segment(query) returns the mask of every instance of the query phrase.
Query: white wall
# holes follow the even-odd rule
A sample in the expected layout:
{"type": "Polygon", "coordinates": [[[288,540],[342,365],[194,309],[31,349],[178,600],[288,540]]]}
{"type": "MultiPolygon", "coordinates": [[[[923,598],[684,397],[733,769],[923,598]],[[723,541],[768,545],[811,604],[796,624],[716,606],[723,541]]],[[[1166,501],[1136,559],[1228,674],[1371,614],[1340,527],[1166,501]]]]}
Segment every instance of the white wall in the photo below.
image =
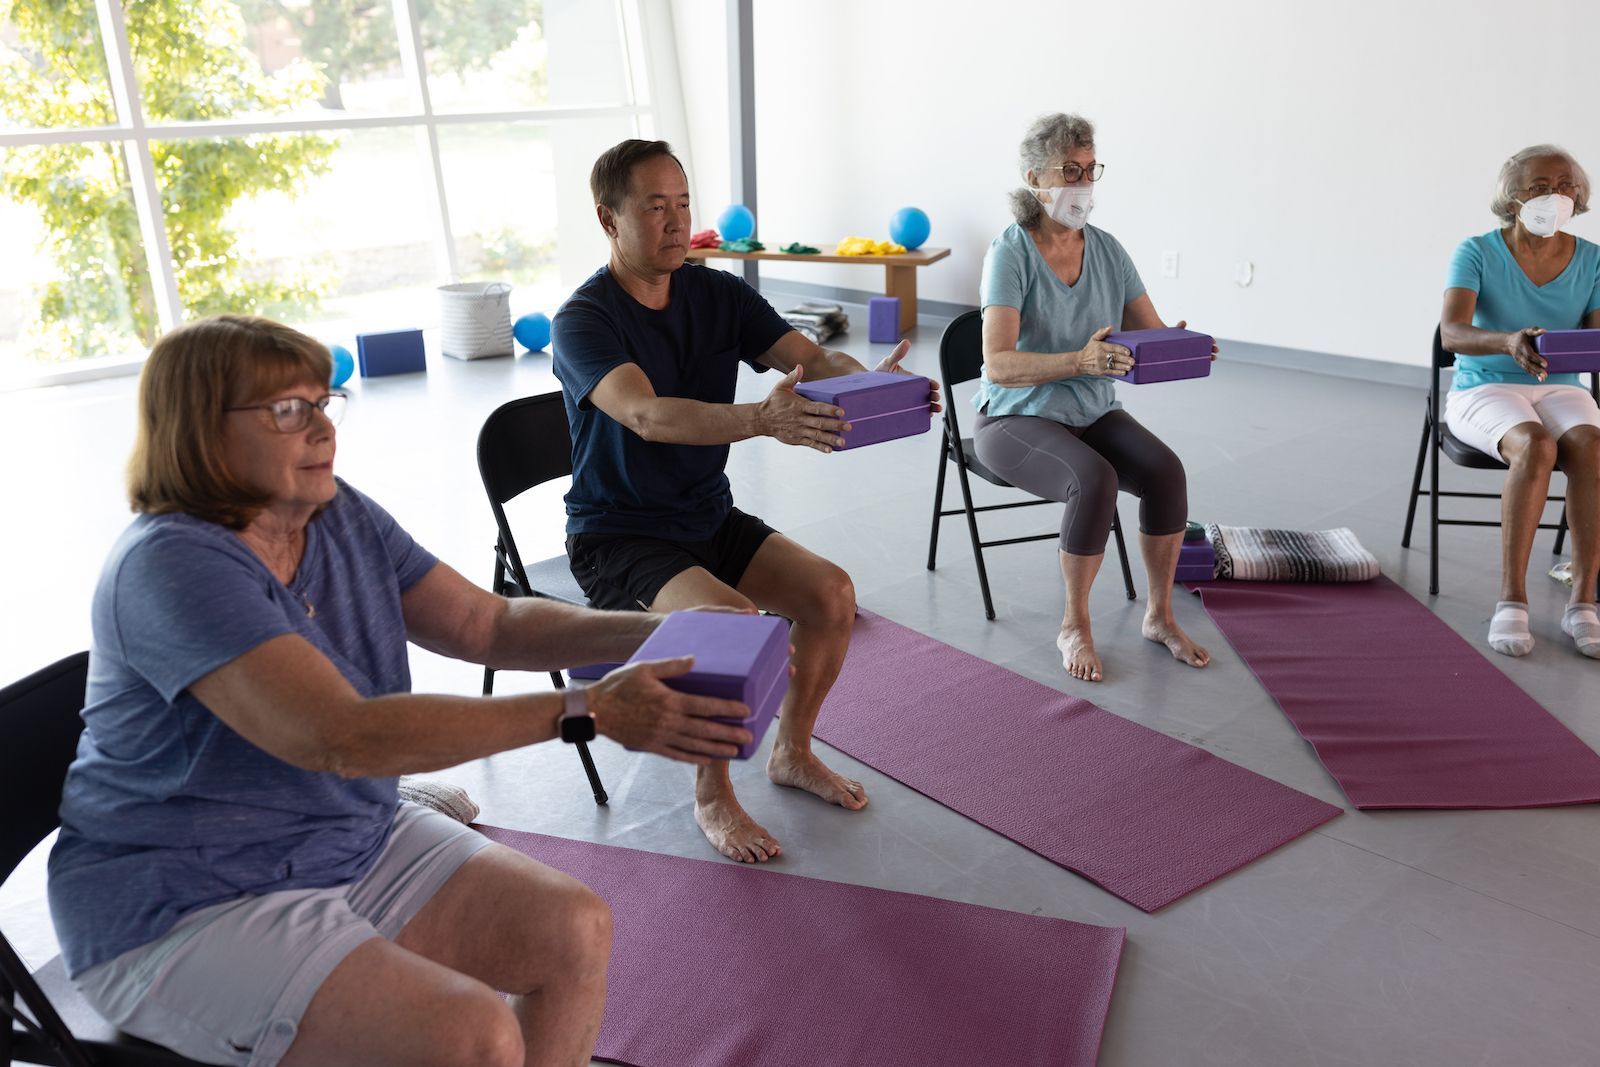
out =
{"type": "MultiPolygon", "coordinates": [[[[952,247],[952,257],[922,272],[922,297],[972,304],[987,243],[1010,220],[1004,194],[1018,183],[1014,155],[1024,129],[1041,112],[1075,109],[1097,123],[1097,157],[1107,165],[1093,221],[1118,236],[1133,256],[1161,313],[1223,338],[1405,363],[1426,364],[1426,338],[1438,316],[1444,268],[1457,241],[1495,226],[1486,205],[1500,161],[1521,146],[1548,140],[1563,144],[1600,177],[1599,66],[1593,60],[1600,6],[1576,0],[1310,3],[1262,0],[1045,3],[1016,0],[756,0],[755,21],[760,207],[758,235],[770,245],[797,239],[821,245],[852,233],[883,237],[895,208],[917,204],[933,219],[932,244],[952,247]],[[1161,252],[1180,252],[1180,277],[1159,278],[1161,252]],[[1254,262],[1254,284],[1240,289],[1231,278],[1240,261],[1254,262]]],[[[726,152],[726,60],[682,65],[700,180],[707,185],[709,151],[726,152]]],[[[677,39],[725,57],[726,11],[721,0],[674,0],[677,39]]],[[[771,267],[762,274],[865,290],[881,288],[881,271],[862,267],[771,267]]],[[[697,225],[713,218],[724,202],[701,186],[697,225]]],[[[1570,226],[1579,235],[1600,239],[1599,210],[1570,226]]]]}

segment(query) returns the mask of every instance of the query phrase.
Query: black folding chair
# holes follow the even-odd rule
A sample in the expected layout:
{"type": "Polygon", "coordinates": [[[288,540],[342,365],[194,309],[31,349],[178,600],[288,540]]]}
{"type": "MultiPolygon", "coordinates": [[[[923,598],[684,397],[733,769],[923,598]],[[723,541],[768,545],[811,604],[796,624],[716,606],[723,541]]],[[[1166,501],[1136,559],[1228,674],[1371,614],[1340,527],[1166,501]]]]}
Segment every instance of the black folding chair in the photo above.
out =
{"type": "MultiPolygon", "coordinates": [[[[1487,454],[1462,442],[1451,433],[1442,415],[1441,371],[1454,365],[1455,354],[1443,349],[1441,328],[1436,326],[1432,342],[1430,386],[1426,402],[1419,451],[1402,539],[1402,547],[1409,549],[1418,499],[1426,495],[1430,500],[1429,550],[1430,554],[1430,594],[1438,594],[1438,527],[1445,525],[1489,527],[1500,527],[1500,521],[1440,518],[1439,501],[1441,497],[1454,497],[1499,500],[1501,493],[1442,491],[1439,487],[1439,457],[1441,453],[1457,465],[1468,468],[1505,471],[1510,468],[1500,457],[1487,454]],[[1421,489],[1422,473],[1430,452],[1430,440],[1433,461],[1430,467],[1430,489],[1421,489]]],[[[1561,554],[1567,529],[1566,501],[1564,495],[1547,495],[1546,500],[1563,504],[1559,523],[1540,523],[1537,529],[1556,530],[1553,554],[1561,554]]],[[[1600,402],[1600,374],[1590,373],[1590,393],[1600,402]]]]}
{"type": "MultiPolygon", "coordinates": [[[[477,447],[478,468],[497,524],[494,577],[490,588],[499,595],[537,597],[585,607],[589,601],[572,574],[566,554],[526,565],[522,562],[503,506],[532,487],[572,475],[571,440],[562,393],[558,391],[510,401],[491,413],[480,432],[477,447]]],[[[597,804],[604,805],[609,800],[586,743],[578,741],[576,747],[597,804]]],[[[491,695],[495,670],[485,667],[482,694],[491,695]]],[[[553,684],[558,690],[566,686],[559,670],[549,672],[553,684]]]]}
{"type": "MultiPolygon", "coordinates": [[[[11,875],[24,858],[58,825],[62,786],[81,734],[88,654],[81,651],[0,690],[0,733],[7,739],[0,747],[0,798],[6,814],[0,822],[0,883],[11,875]]],[[[71,1067],[166,1067],[196,1063],[174,1052],[122,1034],[95,1012],[70,983],[60,956],[32,975],[7,939],[0,933],[0,1013],[7,1017],[0,1033],[0,1067],[16,1062],[71,1067]]]]}
{"type": "MultiPolygon", "coordinates": [[[[968,471],[998,487],[1015,488],[1008,481],[985,466],[977,456],[972,437],[961,437],[952,387],[979,377],[982,367],[981,313],[975,310],[958,315],[946,328],[940,340],[939,358],[943,392],[943,424],[930,535],[927,569],[934,571],[941,518],[965,513],[987,619],[996,619],[982,549],[992,547],[1058,538],[1058,532],[986,541],[980,539],[976,513],[1056,503],[1042,498],[983,506],[973,506],[968,471]],[[962,508],[942,510],[947,461],[955,462],[963,501],[962,508]]],[[[1137,599],[1119,517],[1114,510],[1112,527],[1128,600],[1137,599]]]]}

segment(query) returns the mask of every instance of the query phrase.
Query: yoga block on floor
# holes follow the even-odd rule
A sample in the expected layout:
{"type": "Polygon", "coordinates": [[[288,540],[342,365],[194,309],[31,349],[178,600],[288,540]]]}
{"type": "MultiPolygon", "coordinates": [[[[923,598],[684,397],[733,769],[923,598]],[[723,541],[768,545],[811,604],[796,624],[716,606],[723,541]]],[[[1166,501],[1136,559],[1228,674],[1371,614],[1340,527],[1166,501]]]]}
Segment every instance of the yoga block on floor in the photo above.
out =
{"type": "Polygon", "coordinates": [[[1207,539],[1193,542],[1185,542],[1181,548],[1174,581],[1209,581],[1215,578],[1216,556],[1215,549],[1207,539]]]}
{"type": "Polygon", "coordinates": [[[1104,341],[1128,348],[1133,355],[1134,366],[1122,380],[1131,384],[1148,384],[1209,376],[1213,341],[1211,336],[1177,328],[1160,328],[1155,329],[1115,332],[1107,336],[1104,341]]]}
{"type": "Polygon", "coordinates": [[[852,428],[841,435],[846,443],[839,450],[855,448],[927,432],[931,424],[930,380],[921,376],[874,371],[868,371],[810,382],[801,382],[795,392],[812,400],[841,407],[852,428]]]}
{"type": "Polygon", "coordinates": [[[1536,344],[1539,354],[1545,358],[1549,374],[1600,371],[1600,329],[1552,330],[1536,338],[1536,344]]]}
{"type": "Polygon", "coordinates": [[[392,331],[358,334],[356,338],[360,373],[363,378],[421,372],[426,370],[425,350],[422,331],[418,328],[392,331]]]}
{"type": "Polygon", "coordinates": [[[681,692],[743,702],[751,710],[748,720],[726,719],[751,731],[752,741],[739,749],[737,759],[747,759],[754,753],[785,697],[789,683],[789,622],[776,616],[757,616],[715,612],[671,612],[627,662],[668,659],[688,655],[696,657],[693,668],[687,674],[663,680],[667,686],[681,692]]]}
{"type": "Polygon", "coordinates": [[[869,300],[868,331],[870,343],[896,343],[900,338],[899,320],[900,316],[900,302],[898,297],[874,297],[869,300]]]}

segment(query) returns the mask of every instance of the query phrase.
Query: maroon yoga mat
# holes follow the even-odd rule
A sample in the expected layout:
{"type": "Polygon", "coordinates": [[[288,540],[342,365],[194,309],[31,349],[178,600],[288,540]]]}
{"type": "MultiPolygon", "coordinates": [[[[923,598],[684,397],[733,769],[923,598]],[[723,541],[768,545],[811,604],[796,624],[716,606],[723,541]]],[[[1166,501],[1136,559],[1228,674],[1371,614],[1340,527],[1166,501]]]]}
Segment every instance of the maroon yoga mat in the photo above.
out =
{"type": "Polygon", "coordinates": [[[1214,582],[1198,589],[1207,611],[1357,808],[1514,808],[1600,802],[1600,757],[1403,588],[1382,577],[1368,582],[1341,584],[1214,582]]]}
{"type": "MultiPolygon", "coordinates": [[[[1084,876],[1144,911],[1154,911],[1269,852],[1339,814],[1342,810],[864,610],[858,617],[846,662],[817,722],[815,736],[963,815],[1084,876]]],[[[1173,697],[1181,700],[1186,691],[1175,671],[1173,697]]]]}
{"type": "Polygon", "coordinates": [[[581,880],[611,905],[614,934],[605,1014],[595,1057],[649,1067],[813,1067],[845,1063],[921,1067],[931,1064],[1094,1064],[1126,931],[743,867],[481,826],[484,835],[581,880]]]}

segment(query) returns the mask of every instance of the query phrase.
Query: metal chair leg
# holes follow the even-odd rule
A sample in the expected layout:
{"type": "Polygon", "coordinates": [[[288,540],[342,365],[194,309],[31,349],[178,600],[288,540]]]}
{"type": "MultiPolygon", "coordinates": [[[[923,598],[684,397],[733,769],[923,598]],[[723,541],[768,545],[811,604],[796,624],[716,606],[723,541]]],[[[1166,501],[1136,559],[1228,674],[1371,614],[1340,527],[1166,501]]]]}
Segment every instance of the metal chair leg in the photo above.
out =
{"type": "Polygon", "coordinates": [[[942,433],[933,503],[927,566],[927,570],[934,571],[936,564],[936,554],[941,517],[942,504],[950,446],[948,424],[946,424],[942,433]]]}
{"type": "Polygon", "coordinates": [[[1562,551],[1565,538],[1568,528],[1567,506],[1564,502],[1558,526],[1553,552],[1554,554],[1559,555],[1562,551]]]}
{"type": "Polygon", "coordinates": [[[993,621],[996,617],[985,566],[965,462],[964,454],[960,450],[960,443],[956,442],[953,446],[956,450],[958,478],[962,492],[966,518],[987,619],[993,621]]]}
{"type": "Polygon", "coordinates": [[[1127,599],[1132,601],[1137,599],[1122,528],[1119,515],[1116,515],[1112,527],[1112,531],[1114,535],[1118,551],[1127,599]]]}
{"type": "MultiPolygon", "coordinates": [[[[501,592],[501,587],[505,577],[505,568],[500,546],[497,541],[496,548],[496,562],[493,580],[489,589],[498,596],[501,592]]],[[[492,695],[495,670],[485,665],[482,687],[482,695],[487,696],[492,695]]]]}
{"type": "Polygon", "coordinates": [[[1439,466],[1442,452],[1437,419],[1430,419],[1433,442],[1430,466],[1430,572],[1429,591],[1430,595],[1437,595],[1439,591],[1439,466]]]}
{"type": "Polygon", "coordinates": [[[1408,502],[1407,515],[1401,542],[1402,548],[1409,548],[1410,546],[1417,501],[1421,494],[1421,483],[1427,451],[1428,439],[1430,435],[1429,418],[1425,415],[1411,492],[1408,502]]]}
{"type": "MultiPolygon", "coordinates": [[[[596,804],[603,806],[607,804],[609,797],[602,783],[586,742],[576,742],[576,747],[584,770],[589,782],[596,804]]],[[[565,681],[560,671],[551,671],[550,673],[554,687],[558,691],[566,688],[565,681]]]]}

